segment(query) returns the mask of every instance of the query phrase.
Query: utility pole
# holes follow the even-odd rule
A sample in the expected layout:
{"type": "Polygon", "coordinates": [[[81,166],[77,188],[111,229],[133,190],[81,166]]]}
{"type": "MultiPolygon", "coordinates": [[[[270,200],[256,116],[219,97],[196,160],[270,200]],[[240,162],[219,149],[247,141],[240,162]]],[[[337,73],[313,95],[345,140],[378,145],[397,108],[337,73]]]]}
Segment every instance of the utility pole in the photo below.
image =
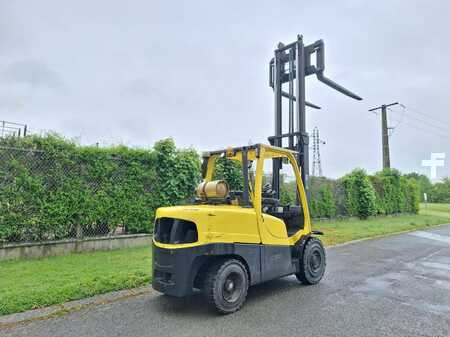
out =
{"type": "Polygon", "coordinates": [[[370,109],[368,110],[371,112],[381,109],[381,113],[382,145],[382,153],[383,165],[383,169],[388,168],[390,168],[390,162],[389,143],[389,139],[387,117],[387,107],[388,107],[399,104],[400,103],[396,102],[394,103],[381,105],[381,106],[370,109]]]}

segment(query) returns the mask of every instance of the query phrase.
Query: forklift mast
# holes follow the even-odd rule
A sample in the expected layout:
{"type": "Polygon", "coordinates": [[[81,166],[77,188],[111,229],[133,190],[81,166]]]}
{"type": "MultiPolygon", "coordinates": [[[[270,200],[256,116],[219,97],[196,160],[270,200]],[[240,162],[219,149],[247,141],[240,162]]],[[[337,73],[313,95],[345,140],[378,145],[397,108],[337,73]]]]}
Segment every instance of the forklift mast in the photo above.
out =
{"type": "MultiPolygon", "coordinates": [[[[296,41],[286,45],[279,43],[278,48],[274,51],[274,55],[269,64],[269,82],[274,91],[275,135],[268,138],[271,145],[297,151],[297,162],[301,169],[303,182],[308,200],[310,199],[309,180],[309,136],[306,130],[306,123],[305,107],[320,109],[317,105],[307,102],[305,98],[305,77],[315,74],[318,80],[338,91],[356,100],[362,100],[362,98],[328,78],[324,76],[325,65],[324,42],[319,40],[309,45],[304,45],[302,36],[298,35],[296,41]],[[288,98],[288,133],[283,133],[282,121],[283,115],[283,98],[288,98]],[[288,82],[288,92],[284,91],[282,86],[288,82]],[[315,54],[315,64],[311,63],[311,58],[315,54]],[[283,138],[287,139],[287,146],[283,146],[283,138]]],[[[276,194],[276,198],[280,198],[280,172],[282,165],[282,160],[273,160],[272,188],[276,194]]]]}

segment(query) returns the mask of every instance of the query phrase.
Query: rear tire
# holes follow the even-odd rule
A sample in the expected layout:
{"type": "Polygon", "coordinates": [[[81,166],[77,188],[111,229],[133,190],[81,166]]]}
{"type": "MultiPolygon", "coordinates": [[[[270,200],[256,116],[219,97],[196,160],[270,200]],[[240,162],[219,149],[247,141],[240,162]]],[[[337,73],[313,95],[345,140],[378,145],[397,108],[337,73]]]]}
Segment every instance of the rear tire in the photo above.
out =
{"type": "Polygon", "coordinates": [[[321,241],[314,237],[309,239],[304,248],[302,258],[300,262],[300,269],[296,276],[299,281],[306,285],[311,285],[319,283],[323,276],[325,272],[326,264],[326,257],[325,250],[321,241]]]}
{"type": "Polygon", "coordinates": [[[247,271],[244,265],[239,260],[233,259],[228,259],[224,260],[221,260],[211,266],[208,271],[204,283],[204,293],[209,304],[216,309],[219,313],[228,314],[235,312],[240,309],[245,301],[249,284],[247,271]]]}

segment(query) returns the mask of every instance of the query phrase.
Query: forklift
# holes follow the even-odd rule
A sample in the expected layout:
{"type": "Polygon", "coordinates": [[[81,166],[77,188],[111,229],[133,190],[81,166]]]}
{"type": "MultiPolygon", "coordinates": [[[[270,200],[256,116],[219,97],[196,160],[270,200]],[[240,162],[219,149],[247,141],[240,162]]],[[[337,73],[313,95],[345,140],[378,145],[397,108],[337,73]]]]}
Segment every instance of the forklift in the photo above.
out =
{"type": "Polygon", "coordinates": [[[325,272],[326,262],[325,250],[318,236],[324,233],[312,230],[308,204],[309,197],[308,178],[309,174],[308,151],[309,137],[305,129],[305,106],[320,109],[317,105],[305,101],[305,77],[315,74],[319,81],[356,100],[362,99],[358,96],[324,76],[324,44],[321,40],[309,45],[304,45],[302,36],[297,36],[297,40],[287,45],[279,44],[269,64],[269,82],[274,91],[275,103],[275,135],[268,138],[270,145],[260,144],[230,148],[203,153],[202,175],[204,179],[197,188],[195,202],[189,205],[158,208],[156,212],[153,241],[153,288],[163,294],[179,297],[188,296],[199,290],[203,292],[209,304],[220,313],[229,314],[239,310],[245,301],[249,286],[293,274],[304,285],[318,284],[325,272]],[[217,176],[218,170],[224,161],[229,161],[238,169],[240,182],[236,188],[231,182],[217,176]],[[282,133],[283,98],[288,99],[288,132],[282,133]],[[286,182],[287,176],[282,173],[283,169],[289,169],[291,181],[286,182]],[[286,200],[286,187],[291,187],[291,198],[286,200]],[[286,82],[289,91],[282,90],[286,82]],[[264,174],[270,168],[270,174],[264,174]],[[315,55],[315,62],[311,59],[315,55]]]}

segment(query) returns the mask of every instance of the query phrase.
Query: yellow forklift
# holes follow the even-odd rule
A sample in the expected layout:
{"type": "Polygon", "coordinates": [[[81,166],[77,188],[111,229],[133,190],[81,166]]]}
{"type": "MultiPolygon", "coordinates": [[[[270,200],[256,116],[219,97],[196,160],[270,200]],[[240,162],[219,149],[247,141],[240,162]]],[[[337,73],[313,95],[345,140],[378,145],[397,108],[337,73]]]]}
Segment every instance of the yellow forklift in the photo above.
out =
{"type": "Polygon", "coordinates": [[[249,286],[293,274],[305,285],[317,284],[324,275],[326,263],[325,249],[317,236],[323,233],[311,230],[311,222],[308,206],[308,135],[305,131],[305,106],[321,108],[305,101],[304,82],[307,75],[316,74],[319,80],[350,97],[362,99],[324,76],[324,43],[320,40],[305,47],[302,37],[298,36],[295,42],[287,45],[279,44],[269,65],[270,86],[275,90],[275,136],[269,137],[270,145],[261,144],[231,148],[204,153],[202,169],[203,180],[197,188],[195,203],[188,205],[158,208],[156,214],[153,243],[153,289],[168,295],[181,297],[193,294],[197,289],[203,291],[207,300],[218,312],[226,314],[237,311],[245,301],[249,286]],[[224,179],[217,179],[218,168],[223,161],[230,161],[238,170],[241,181],[237,189],[224,179]],[[288,133],[282,133],[282,98],[287,98],[289,110],[288,133]],[[286,188],[290,188],[291,198],[285,198],[286,188]],[[283,91],[283,83],[288,83],[288,92],[283,91]],[[316,55],[315,65],[311,61],[311,55],[316,55]],[[290,175],[281,172],[286,168],[290,175]]]}

